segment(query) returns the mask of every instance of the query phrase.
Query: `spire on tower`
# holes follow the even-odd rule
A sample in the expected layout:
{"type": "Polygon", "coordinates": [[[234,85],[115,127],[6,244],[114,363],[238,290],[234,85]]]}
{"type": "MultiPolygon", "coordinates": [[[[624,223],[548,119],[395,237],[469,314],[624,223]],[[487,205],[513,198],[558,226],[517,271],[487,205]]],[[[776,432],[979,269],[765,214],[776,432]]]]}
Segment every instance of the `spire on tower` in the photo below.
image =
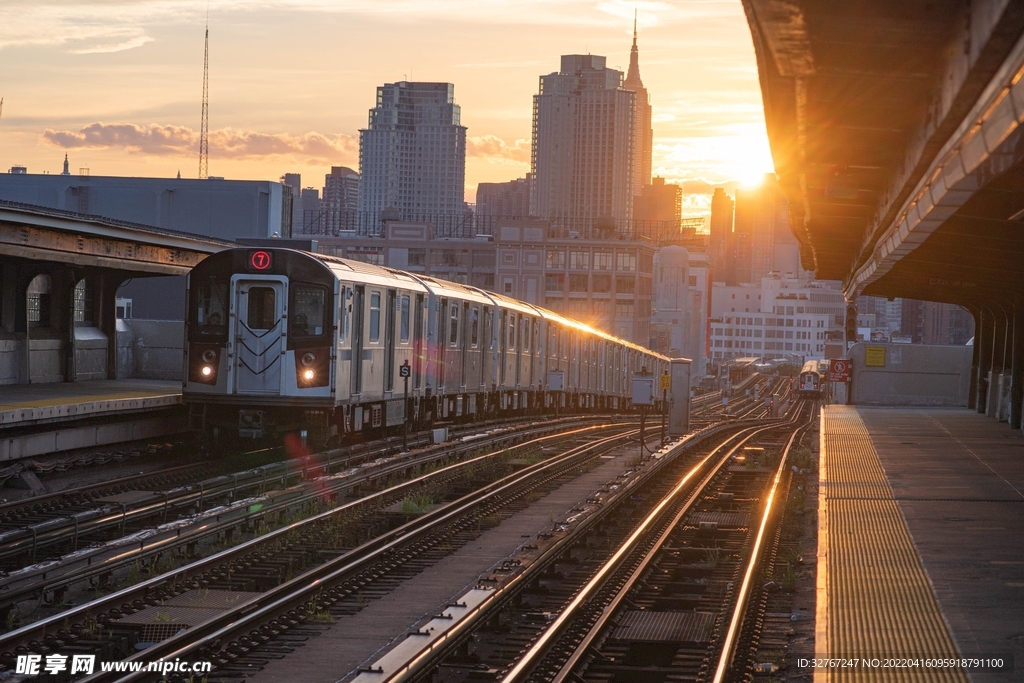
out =
{"type": "Polygon", "coordinates": [[[203,93],[202,98],[202,113],[200,141],[199,179],[206,179],[208,176],[208,51],[209,39],[208,18],[207,21],[205,39],[204,62],[203,93]]]}
{"type": "Polygon", "coordinates": [[[69,168],[69,162],[68,155],[66,152],[65,157],[63,164],[63,168],[62,175],[66,176],[70,175],[69,168]]]}

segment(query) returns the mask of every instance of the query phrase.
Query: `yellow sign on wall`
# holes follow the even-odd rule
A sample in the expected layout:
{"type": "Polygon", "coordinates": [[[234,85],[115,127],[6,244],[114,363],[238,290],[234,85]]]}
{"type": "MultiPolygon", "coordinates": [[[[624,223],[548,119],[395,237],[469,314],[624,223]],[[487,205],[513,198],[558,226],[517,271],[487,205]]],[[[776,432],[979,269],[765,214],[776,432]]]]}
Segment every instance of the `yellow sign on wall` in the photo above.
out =
{"type": "Polygon", "coordinates": [[[671,390],[671,379],[669,374],[665,372],[660,378],[660,389],[665,390],[671,390]]]}
{"type": "Polygon", "coordinates": [[[865,350],[865,365],[869,367],[885,367],[885,347],[878,347],[868,346],[865,350]]]}

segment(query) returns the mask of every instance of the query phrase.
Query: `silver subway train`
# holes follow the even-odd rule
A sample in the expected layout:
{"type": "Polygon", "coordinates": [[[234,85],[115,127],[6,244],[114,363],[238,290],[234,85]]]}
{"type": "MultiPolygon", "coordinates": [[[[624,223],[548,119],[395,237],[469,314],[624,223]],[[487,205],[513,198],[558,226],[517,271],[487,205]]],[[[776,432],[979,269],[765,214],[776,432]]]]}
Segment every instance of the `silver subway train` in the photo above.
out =
{"type": "Polygon", "coordinates": [[[668,368],[668,358],[545,309],[476,288],[365,263],[289,249],[269,248],[234,248],[211,255],[189,273],[183,401],[189,406],[190,423],[208,433],[253,437],[304,429],[323,439],[404,424],[406,420],[422,425],[438,421],[470,420],[497,414],[554,410],[628,410],[632,376],[644,370],[658,377],[668,368]]]}

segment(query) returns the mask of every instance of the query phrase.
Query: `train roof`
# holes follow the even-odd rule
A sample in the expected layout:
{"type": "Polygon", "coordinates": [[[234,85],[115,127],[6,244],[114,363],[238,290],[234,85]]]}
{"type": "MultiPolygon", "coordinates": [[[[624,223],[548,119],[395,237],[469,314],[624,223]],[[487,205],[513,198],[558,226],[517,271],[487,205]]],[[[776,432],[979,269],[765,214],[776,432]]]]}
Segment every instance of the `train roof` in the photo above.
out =
{"type": "Polygon", "coordinates": [[[809,372],[818,373],[820,372],[820,360],[810,360],[805,362],[801,370],[801,374],[809,372]]]}
{"type": "Polygon", "coordinates": [[[531,315],[538,315],[542,318],[619,344],[645,355],[668,360],[667,356],[576,320],[542,307],[517,300],[510,297],[471,286],[429,276],[330,255],[283,247],[265,247],[237,246],[220,251],[201,262],[195,267],[200,270],[205,262],[238,251],[248,251],[259,248],[298,255],[321,263],[340,280],[349,280],[394,287],[397,279],[403,288],[415,291],[431,292],[436,295],[457,297],[486,304],[491,303],[531,315]]]}

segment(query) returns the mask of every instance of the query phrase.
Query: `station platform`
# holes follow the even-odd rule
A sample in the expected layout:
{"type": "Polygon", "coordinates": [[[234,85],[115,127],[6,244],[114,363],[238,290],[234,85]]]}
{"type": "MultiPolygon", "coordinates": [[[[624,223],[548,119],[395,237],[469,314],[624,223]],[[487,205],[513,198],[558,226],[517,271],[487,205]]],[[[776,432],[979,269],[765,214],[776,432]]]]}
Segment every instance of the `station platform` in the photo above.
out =
{"type": "Polygon", "coordinates": [[[157,409],[179,405],[181,401],[181,381],[127,379],[0,386],[0,428],[13,427],[70,420],[112,413],[157,409]]]}
{"type": "Polygon", "coordinates": [[[16,459],[173,433],[184,428],[184,417],[173,410],[181,405],[181,381],[127,379],[0,386],[0,461],[16,459]]]}
{"type": "Polygon", "coordinates": [[[1024,438],[1020,432],[967,409],[827,406],[822,413],[820,440],[817,591],[814,681],[820,683],[835,681],[972,681],[976,683],[999,683],[1024,680],[1024,438]],[[1004,660],[1001,671],[991,666],[925,666],[928,659],[1004,660]]]}

